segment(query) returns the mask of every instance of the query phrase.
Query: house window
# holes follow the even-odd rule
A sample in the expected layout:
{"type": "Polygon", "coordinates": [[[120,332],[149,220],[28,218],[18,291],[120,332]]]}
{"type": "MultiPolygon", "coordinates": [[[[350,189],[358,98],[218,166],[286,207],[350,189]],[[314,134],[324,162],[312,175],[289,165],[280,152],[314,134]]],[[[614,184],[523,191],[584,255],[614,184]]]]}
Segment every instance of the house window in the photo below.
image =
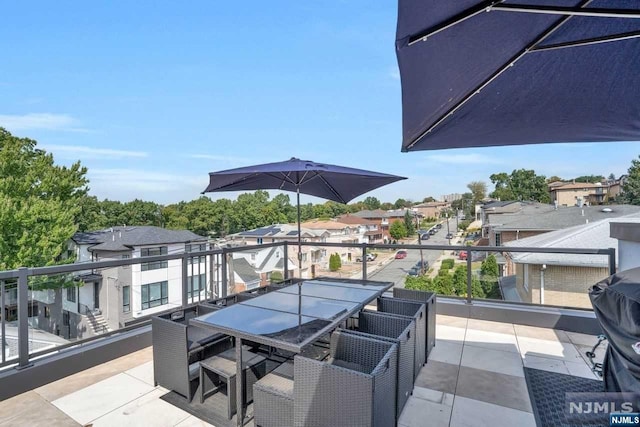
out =
{"type": "MultiPolygon", "coordinates": [[[[141,257],[154,256],[167,255],[167,246],[160,246],[162,247],[144,248],[141,249],[141,257]]],[[[167,261],[155,261],[157,262],[141,263],[141,271],[145,271],[165,268],[169,267],[167,261]]]]}
{"type": "Polygon", "coordinates": [[[130,305],[130,296],[131,298],[130,290],[130,286],[123,286],[123,313],[129,313],[131,308],[130,305]]]}
{"type": "MultiPolygon", "coordinates": [[[[131,257],[131,255],[129,254],[122,254],[121,258],[124,259],[130,259],[131,257]]],[[[130,265],[125,265],[122,267],[126,269],[130,268],[130,265]]]]}
{"type": "Polygon", "coordinates": [[[63,310],[63,326],[69,326],[70,324],[70,317],[69,312],[65,310],[64,312],[63,310]]]}
{"type": "Polygon", "coordinates": [[[525,290],[525,291],[529,292],[529,273],[528,264],[524,264],[523,267],[524,272],[523,275],[523,286],[525,290]]]}
{"type": "Polygon", "coordinates": [[[307,253],[303,253],[302,256],[302,261],[305,262],[307,261],[307,253]]]}
{"type": "MultiPolygon", "coordinates": [[[[188,253],[206,251],[206,242],[202,244],[189,244],[185,245],[185,252],[188,253]]],[[[200,264],[206,262],[206,256],[194,256],[188,258],[188,265],[195,264],[200,264]]]]}
{"type": "Polygon", "coordinates": [[[51,314],[50,313],[50,308],[49,306],[45,306],[44,309],[44,317],[46,318],[50,318],[51,314]]]}
{"type": "Polygon", "coordinates": [[[67,300],[70,302],[76,302],[76,288],[74,287],[70,287],[68,288],[67,289],[67,300]]]}
{"type": "Polygon", "coordinates": [[[257,238],[257,244],[261,245],[262,243],[263,245],[263,238],[257,238]]]}
{"type": "Polygon", "coordinates": [[[199,274],[201,275],[188,276],[188,284],[187,293],[188,299],[195,295],[197,295],[200,291],[204,289],[206,282],[206,274],[199,274]]]}
{"type": "Polygon", "coordinates": [[[151,284],[142,285],[141,290],[141,306],[142,310],[166,304],[168,303],[168,281],[161,281],[163,282],[149,283],[151,284]]]}
{"type": "Polygon", "coordinates": [[[501,233],[496,232],[495,235],[495,246],[501,246],[501,233]]]}

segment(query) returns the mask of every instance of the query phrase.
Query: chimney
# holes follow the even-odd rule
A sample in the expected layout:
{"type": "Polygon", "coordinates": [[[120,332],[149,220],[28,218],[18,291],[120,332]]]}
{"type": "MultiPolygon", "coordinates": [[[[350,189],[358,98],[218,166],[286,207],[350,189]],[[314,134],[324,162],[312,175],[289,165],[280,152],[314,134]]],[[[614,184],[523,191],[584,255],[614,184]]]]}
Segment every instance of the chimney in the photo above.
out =
{"type": "Polygon", "coordinates": [[[618,241],[617,255],[618,259],[618,270],[622,271],[638,267],[640,267],[640,236],[640,223],[636,222],[610,222],[610,237],[617,239],[618,241]]]}

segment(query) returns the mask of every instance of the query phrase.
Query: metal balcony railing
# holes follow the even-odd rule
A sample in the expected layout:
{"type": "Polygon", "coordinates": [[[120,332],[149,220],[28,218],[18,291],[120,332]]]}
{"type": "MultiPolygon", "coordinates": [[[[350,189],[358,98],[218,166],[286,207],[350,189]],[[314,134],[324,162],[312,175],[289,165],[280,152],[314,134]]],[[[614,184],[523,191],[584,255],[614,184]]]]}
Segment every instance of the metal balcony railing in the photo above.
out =
{"type": "MultiPolygon", "coordinates": [[[[251,246],[240,246],[194,252],[94,262],[30,268],[22,268],[0,272],[0,291],[1,337],[5,340],[7,325],[17,330],[17,358],[7,356],[2,345],[0,368],[14,365],[19,368],[28,366],[34,358],[43,356],[49,353],[80,345],[96,339],[150,324],[151,315],[131,319],[119,329],[94,337],[80,339],[41,350],[35,344],[38,340],[29,324],[30,306],[29,295],[31,291],[29,281],[32,277],[57,275],[89,270],[99,272],[105,269],[159,261],[181,260],[181,294],[179,300],[183,308],[214,297],[225,297],[229,294],[230,283],[233,279],[229,274],[229,259],[233,253],[270,248],[282,247],[283,279],[288,279],[290,269],[289,260],[289,245],[298,245],[293,242],[280,242],[251,246]],[[193,269],[201,263],[190,262],[190,258],[205,257],[207,266],[205,290],[200,292],[191,290],[189,277],[194,275],[193,269]],[[6,316],[9,305],[6,290],[8,283],[17,283],[17,323],[9,322],[6,316]]],[[[363,279],[368,279],[367,251],[376,250],[456,251],[563,254],[598,255],[608,257],[608,269],[610,274],[616,273],[615,249],[559,248],[497,247],[407,244],[405,245],[308,242],[302,242],[303,247],[311,246],[325,248],[348,248],[361,254],[361,275],[363,279]]],[[[470,253],[466,260],[467,272],[467,292],[463,302],[471,306],[476,302],[472,296],[472,269],[473,257],[470,253]]],[[[331,251],[327,249],[327,259],[331,251]]],[[[156,311],[153,315],[163,313],[156,311]]]]}

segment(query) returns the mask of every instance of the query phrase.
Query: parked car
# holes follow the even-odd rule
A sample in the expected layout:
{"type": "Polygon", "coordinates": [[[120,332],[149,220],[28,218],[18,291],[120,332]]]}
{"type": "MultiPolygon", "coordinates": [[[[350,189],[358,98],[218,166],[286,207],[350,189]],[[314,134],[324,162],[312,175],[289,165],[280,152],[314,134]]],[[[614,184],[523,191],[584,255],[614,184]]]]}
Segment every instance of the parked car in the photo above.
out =
{"type": "Polygon", "coordinates": [[[434,226],[438,229],[441,229],[442,225],[441,223],[438,223],[434,226]]]}
{"type": "Polygon", "coordinates": [[[446,239],[451,239],[453,238],[453,234],[452,233],[448,233],[446,236],[446,239]]]}
{"type": "Polygon", "coordinates": [[[437,231],[437,229],[433,228],[430,230],[429,231],[429,235],[435,235],[437,231]]]}
{"type": "Polygon", "coordinates": [[[420,269],[415,267],[413,267],[409,270],[408,275],[411,276],[418,276],[420,273],[420,269]]]}
{"type": "Polygon", "coordinates": [[[404,250],[400,250],[396,253],[395,258],[396,259],[403,259],[407,257],[407,251],[404,250]]]}
{"type": "Polygon", "coordinates": [[[466,260],[468,255],[468,252],[463,250],[464,251],[460,251],[458,256],[460,260],[466,260]]]}
{"type": "Polygon", "coordinates": [[[419,270],[419,269],[423,268],[425,271],[429,268],[429,264],[427,260],[423,260],[425,261],[418,261],[415,266],[415,268],[419,270]],[[421,265],[422,264],[424,265],[421,265]]]}
{"type": "MultiPolygon", "coordinates": [[[[366,256],[366,261],[368,262],[373,261],[377,258],[377,254],[371,253],[367,253],[366,256]]],[[[362,262],[362,256],[358,256],[357,258],[356,256],[356,262],[362,262]]]]}
{"type": "Polygon", "coordinates": [[[420,235],[420,239],[423,240],[429,240],[430,238],[430,237],[429,233],[424,233],[420,235]]]}

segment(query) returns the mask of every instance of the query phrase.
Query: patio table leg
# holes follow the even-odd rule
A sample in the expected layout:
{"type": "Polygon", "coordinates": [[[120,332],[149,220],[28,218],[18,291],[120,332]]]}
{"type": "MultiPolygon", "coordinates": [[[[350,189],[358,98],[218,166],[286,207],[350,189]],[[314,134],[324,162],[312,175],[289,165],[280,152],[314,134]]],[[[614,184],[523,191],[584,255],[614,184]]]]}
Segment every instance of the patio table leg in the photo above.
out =
{"type": "MultiPolygon", "coordinates": [[[[244,419],[243,394],[243,385],[242,381],[243,377],[242,372],[243,363],[242,358],[242,339],[237,336],[235,341],[236,357],[236,406],[237,426],[242,427],[244,419]]],[[[229,396],[230,400],[232,397],[230,394],[229,396]]]]}

